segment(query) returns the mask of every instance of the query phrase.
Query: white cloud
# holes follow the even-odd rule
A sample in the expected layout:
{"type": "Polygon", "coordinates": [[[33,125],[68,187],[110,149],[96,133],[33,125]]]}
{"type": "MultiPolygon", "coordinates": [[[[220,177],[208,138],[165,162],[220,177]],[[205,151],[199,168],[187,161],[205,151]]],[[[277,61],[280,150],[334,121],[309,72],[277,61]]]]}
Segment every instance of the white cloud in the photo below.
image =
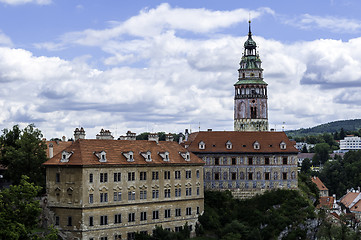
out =
{"type": "Polygon", "coordinates": [[[10,5],[17,5],[28,4],[32,3],[30,4],[46,5],[51,4],[52,0],[0,0],[0,2],[10,5]]]}
{"type": "Polygon", "coordinates": [[[295,26],[302,29],[325,29],[332,32],[341,33],[359,33],[361,30],[361,22],[358,20],[344,18],[340,18],[332,16],[317,16],[308,14],[304,14],[300,16],[293,19],[289,19],[285,20],[285,23],[295,26]]]}
{"type": "Polygon", "coordinates": [[[0,46],[12,46],[13,44],[10,38],[11,37],[9,37],[6,35],[0,30],[0,46]]]}

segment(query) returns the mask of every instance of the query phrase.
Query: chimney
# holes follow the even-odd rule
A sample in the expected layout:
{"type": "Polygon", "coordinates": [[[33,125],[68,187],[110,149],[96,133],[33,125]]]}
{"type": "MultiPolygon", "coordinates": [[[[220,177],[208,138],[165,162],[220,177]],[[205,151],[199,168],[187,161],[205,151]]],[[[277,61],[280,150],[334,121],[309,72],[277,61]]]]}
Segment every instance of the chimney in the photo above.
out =
{"type": "Polygon", "coordinates": [[[64,142],[66,141],[66,137],[64,135],[62,138],[63,143],[64,142]]]}
{"type": "Polygon", "coordinates": [[[170,133],[168,134],[166,134],[165,138],[166,136],[166,141],[173,141],[174,140],[174,136],[170,133]]]}
{"type": "Polygon", "coordinates": [[[80,129],[76,128],[74,132],[74,141],[77,141],[79,139],[85,139],[85,131],[82,126],[80,129]]]}
{"type": "Polygon", "coordinates": [[[96,135],[96,139],[107,140],[113,140],[114,138],[111,134],[110,130],[107,130],[101,129],[100,133],[96,135]]]}
{"type": "Polygon", "coordinates": [[[131,131],[127,131],[126,136],[126,140],[136,140],[136,133],[132,133],[131,131]]]}
{"type": "Polygon", "coordinates": [[[157,133],[149,133],[148,137],[148,141],[155,141],[158,145],[159,137],[157,133]]]}
{"type": "Polygon", "coordinates": [[[189,134],[188,129],[185,129],[185,132],[184,136],[185,134],[185,139],[183,140],[188,141],[188,138],[189,134]]]}
{"type": "Polygon", "coordinates": [[[209,129],[206,131],[211,132],[212,132],[212,129],[209,129]]]}
{"type": "Polygon", "coordinates": [[[52,158],[53,156],[53,144],[51,143],[49,143],[49,158],[52,158]]]}

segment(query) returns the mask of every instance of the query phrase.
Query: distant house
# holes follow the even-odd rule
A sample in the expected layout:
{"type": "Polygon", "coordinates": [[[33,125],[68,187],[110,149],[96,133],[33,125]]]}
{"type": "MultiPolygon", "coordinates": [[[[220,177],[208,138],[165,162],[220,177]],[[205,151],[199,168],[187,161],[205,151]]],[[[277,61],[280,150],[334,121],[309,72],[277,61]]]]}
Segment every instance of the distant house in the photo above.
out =
{"type": "Polygon", "coordinates": [[[302,166],[302,162],[307,158],[311,160],[312,160],[313,157],[315,153],[298,153],[297,157],[298,159],[298,165],[301,166],[302,166]]]}
{"type": "Polygon", "coordinates": [[[352,135],[348,135],[342,140],[340,140],[340,151],[338,152],[346,152],[350,150],[360,150],[361,148],[361,138],[357,136],[352,135]]]}
{"type": "Polygon", "coordinates": [[[319,198],[319,205],[318,203],[317,208],[323,208],[330,209],[334,209],[336,204],[335,197],[331,196],[323,196],[319,198]]]}
{"type": "Polygon", "coordinates": [[[320,197],[327,197],[329,196],[329,192],[328,189],[318,177],[314,176],[313,178],[312,176],[312,182],[316,184],[317,188],[319,189],[320,197]]]}
{"type": "Polygon", "coordinates": [[[312,148],[314,148],[315,145],[313,144],[309,144],[305,142],[296,142],[295,147],[297,149],[300,151],[302,151],[302,150],[305,145],[308,151],[312,148]]]}

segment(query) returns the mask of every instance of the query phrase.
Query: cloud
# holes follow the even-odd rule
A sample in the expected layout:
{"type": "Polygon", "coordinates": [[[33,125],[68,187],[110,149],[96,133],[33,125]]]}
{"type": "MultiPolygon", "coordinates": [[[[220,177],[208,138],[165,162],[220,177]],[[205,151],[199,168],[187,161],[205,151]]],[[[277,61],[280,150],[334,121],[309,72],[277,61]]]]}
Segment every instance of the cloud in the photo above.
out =
{"type": "Polygon", "coordinates": [[[292,19],[284,20],[285,23],[294,26],[298,27],[298,28],[307,30],[314,29],[325,29],[332,32],[339,33],[359,33],[361,29],[361,23],[359,20],[343,18],[340,18],[332,16],[317,16],[308,14],[304,14],[300,16],[292,19]]]}
{"type": "MultiPolygon", "coordinates": [[[[233,130],[233,118],[234,84],[238,78],[239,63],[243,50],[243,44],[246,39],[247,28],[243,37],[235,37],[221,32],[213,34],[220,29],[230,27],[238,21],[234,16],[240,14],[247,20],[249,15],[240,10],[228,11],[212,11],[204,9],[188,9],[172,8],[167,4],[163,4],[156,8],[144,11],[122,23],[112,23],[112,28],[100,30],[87,30],[77,33],[70,38],[64,37],[64,42],[52,45],[60,49],[71,44],[90,45],[103,51],[101,58],[106,66],[102,69],[88,63],[94,60],[90,54],[79,56],[72,61],[56,57],[34,56],[29,50],[0,47],[0,127],[10,127],[18,122],[36,122],[47,138],[66,136],[70,138],[75,127],[84,126],[87,132],[87,137],[92,138],[103,128],[111,130],[115,136],[124,134],[128,129],[138,133],[146,131],[164,131],[179,132],[187,128],[198,130],[199,124],[202,129],[233,130]],[[182,24],[183,14],[189,14],[191,19],[207,17],[209,22],[191,24],[186,21],[182,24]],[[130,29],[142,23],[147,24],[149,31],[142,32],[143,26],[138,29],[130,29]],[[192,38],[181,31],[197,32],[198,37],[192,38]]],[[[281,124],[286,121],[286,129],[312,126],[334,120],[359,117],[360,108],[358,92],[360,87],[361,71],[361,38],[352,39],[346,42],[329,39],[292,43],[287,44],[257,36],[253,36],[258,46],[264,72],[265,80],[268,84],[268,99],[270,127],[280,129],[281,124]]]]}
{"type": "Polygon", "coordinates": [[[9,37],[6,35],[0,30],[0,46],[12,46],[13,44],[10,38],[11,37],[9,37]]]}
{"type": "Polygon", "coordinates": [[[52,0],[0,0],[0,2],[10,5],[15,5],[32,4],[43,5],[47,5],[52,3],[52,0]]]}
{"type": "Polygon", "coordinates": [[[129,36],[139,38],[152,38],[171,31],[179,33],[186,32],[198,34],[206,34],[213,33],[222,29],[227,28],[235,24],[248,20],[250,13],[254,19],[266,14],[274,14],[273,10],[266,8],[261,8],[255,11],[244,9],[237,9],[230,11],[214,11],[202,8],[198,9],[188,9],[175,7],[171,7],[168,3],[164,3],[153,9],[143,9],[138,15],[134,16],[123,22],[111,21],[111,27],[106,29],[101,30],[87,29],[83,31],[65,33],[61,38],[60,43],[48,43],[37,44],[38,48],[53,49],[61,48],[59,44],[63,46],[75,45],[92,46],[102,46],[116,42],[129,36]]]}

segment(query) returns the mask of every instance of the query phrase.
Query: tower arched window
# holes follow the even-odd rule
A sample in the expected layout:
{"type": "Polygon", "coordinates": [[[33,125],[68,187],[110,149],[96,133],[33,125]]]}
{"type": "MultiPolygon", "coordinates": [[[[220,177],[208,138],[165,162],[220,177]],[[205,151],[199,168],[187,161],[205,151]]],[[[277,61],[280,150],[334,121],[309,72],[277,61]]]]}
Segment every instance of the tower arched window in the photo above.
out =
{"type": "Polygon", "coordinates": [[[242,73],[242,78],[245,78],[245,73],[242,73]]]}
{"type": "Polygon", "coordinates": [[[251,118],[253,119],[257,118],[257,108],[255,107],[251,107],[250,111],[251,109],[251,118]]]}

